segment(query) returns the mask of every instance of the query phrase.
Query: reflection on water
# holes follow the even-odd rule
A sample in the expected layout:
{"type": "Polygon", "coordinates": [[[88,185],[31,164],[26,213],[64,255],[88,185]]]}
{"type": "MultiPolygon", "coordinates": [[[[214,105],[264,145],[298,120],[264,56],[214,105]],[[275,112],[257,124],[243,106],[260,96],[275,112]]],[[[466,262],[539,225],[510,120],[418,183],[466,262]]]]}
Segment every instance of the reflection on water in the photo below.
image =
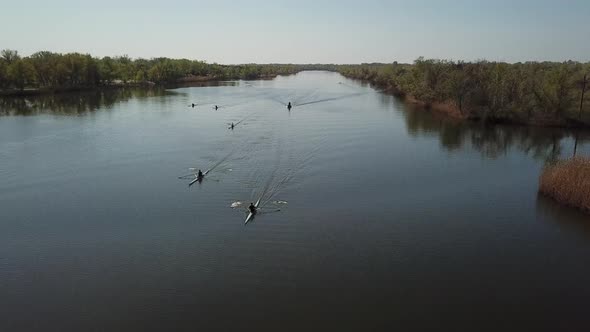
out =
{"type": "Polygon", "coordinates": [[[588,215],[577,209],[564,206],[554,200],[543,195],[539,194],[537,198],[537,205],[538,217],[542,219],[547,219],[557,223],[561,228],[583,235],[586,239],[590,239],[590,224],[588,215]],[[551,218],[546,218],[546,216],[551,216],[551,218]]]}
{"type": "Polygon", "coordinates": [[[0,98],[0,116],[15,115],[27,116],[46,113],[60,115],[80,115],[103,108],[107,109],[118,103],[124,102],[131,99],[143,99],[152,97],[171,96],[176,95],[179,93],[161,88],[115,88],[111,89],[106,89],[86,91],[52,94],[45,94],[36,96],[18,97],[8,97],[0,98]]]}
{"type": "Polygon", "coordinates": [[[548,128],[524,126],[496,125],[487,125],[453,119],[440,114],[434,113],[414,105],[406,105],[412,110],[403,112],[408,133],[413,136],[433,136],[438,137],[440,144],[448,151],[457,151],[462,149],[468,144],[487,158],[494,159],[507,154],[510,149],[515,148],[536,159],[549,161],[557,158],[570,157],[569,150],[573,151],[577,140],[577,145],[581,145],[590,140],[590,133],[578,130],[567,130],[559,128],[548,128]]]}
{"type": "MultiPolygon", "coordinates": [[[[448,151],[458,151],[469,145],[486,157],[494,159],[507,153],[509,149],[516,148],[536,159],[549,161],[561,157],[568,157],[577,152],[578,146],[583,145],[590,140],[590,133],[585,131],[535,127],[499,125],[486,125],[458,120],[425,109],[417,105],[407,104],[390,95],[383,94],[379,95],[381,104],[397,105],[396,109],[400,110],[404,117],[407,131],[412,136],[417,137],[430,136],[437,137],[442,147],[448,151]]],[[[182,92],[155,87],[153,88],[132,88],[110,89],[21,97],[8,97],[0,98],[0,116],[14,115],[27,116],[41,114],[80,115],[101,109],[108,109],[117,104],[133,99],[139,100],[154,97],[182,95],[182,92]]],[[[189,82],[168,87],[173,88],[191,87],[246,86],[251,83],[243,81],[189,82]]],[[[367,83],[358,82],[364,88],[368,87],[367,83]]],[[[165,99],[154,99],[163,103],[165,99]]]]}
{"type": "Polygon", "coordinates": [[[249,85],[248,81],[189,81],[185,82],[180,82],[172,84],[167,85],[166,88],[171,89],[183,88],[198,87],[232,87],[243,85],[249,85]]]}

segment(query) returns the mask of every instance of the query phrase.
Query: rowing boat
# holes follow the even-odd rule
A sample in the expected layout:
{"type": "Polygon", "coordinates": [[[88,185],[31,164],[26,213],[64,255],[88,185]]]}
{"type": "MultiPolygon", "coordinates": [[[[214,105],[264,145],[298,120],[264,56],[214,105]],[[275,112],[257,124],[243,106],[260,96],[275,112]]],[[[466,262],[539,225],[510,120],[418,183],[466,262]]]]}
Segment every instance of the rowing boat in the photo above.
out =
{"type": "Polygon", "coordinates": [[[195,182],[200,181],[204,178],[204,176],[208,174],[210,171],[210,169],[204,172],[202,177],[198,177],[195,173],[195,179],[190,182],[189,185],[190,186],[194,184],[195,182]]]}
{"type": "MultiPolygon", "coordinates": [[[[250,220],[254,218],[255,213],[249,212],[249,213],[245,221],[245,224],[247,224],[250,220]]],[[[259,198],[257,202],[256,202],[254,206],[255,206],[257,209],[260,203],[261,199],[261,198],[259,198]]]]}

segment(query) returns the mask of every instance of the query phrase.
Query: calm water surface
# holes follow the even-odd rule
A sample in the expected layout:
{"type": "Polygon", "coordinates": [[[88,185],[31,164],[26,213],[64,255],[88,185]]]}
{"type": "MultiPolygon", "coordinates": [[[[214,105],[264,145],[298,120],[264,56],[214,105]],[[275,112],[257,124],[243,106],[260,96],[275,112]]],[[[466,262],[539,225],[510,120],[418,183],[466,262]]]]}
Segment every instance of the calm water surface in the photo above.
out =
{"type": "MultiPolygon", "coordinates": [[[[590,217],[537,196],[537,179],[546,159],[573,154],[574,138],[562,130],[458,124],[420,110],[414,110],[387,95],[331,72],[305,72],[268,81],[229,82],[214,86],[145,91],[123,90],[21,100],[3,100],[0,104],[0,331],[328,330],[520,330],[579,331],[590,324],[590,217]],[[245,205],[266,193],[265,205],[254,221],[244,226],[245,205]],[[177,179],[197,168],[208,169],[218,164],[203,181],[188,188],[189,179],[177,179]],[[289,113],[284,105],[290,100],[295,106],[289,113]],[[232,132],[227,125],[243,120],[232,132]]],[[[578,154],[590,154],[590,145],[579,138],[578,154]]]]}

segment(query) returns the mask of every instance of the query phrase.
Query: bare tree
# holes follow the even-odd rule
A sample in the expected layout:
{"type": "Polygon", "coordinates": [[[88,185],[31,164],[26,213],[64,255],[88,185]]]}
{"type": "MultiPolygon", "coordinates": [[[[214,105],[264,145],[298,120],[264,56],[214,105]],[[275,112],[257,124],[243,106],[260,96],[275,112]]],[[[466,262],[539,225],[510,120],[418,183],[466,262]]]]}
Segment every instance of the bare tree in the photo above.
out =
{"type": "Polygon", "coordinates": [[[581,95],[579,111],[579,120],[583,119],[582,118],[582,116],[584,101],[585,93],[587,89],[588,85],[588,73],[585,73],[582,80],[579,83],[581,87],[581,95]]]}

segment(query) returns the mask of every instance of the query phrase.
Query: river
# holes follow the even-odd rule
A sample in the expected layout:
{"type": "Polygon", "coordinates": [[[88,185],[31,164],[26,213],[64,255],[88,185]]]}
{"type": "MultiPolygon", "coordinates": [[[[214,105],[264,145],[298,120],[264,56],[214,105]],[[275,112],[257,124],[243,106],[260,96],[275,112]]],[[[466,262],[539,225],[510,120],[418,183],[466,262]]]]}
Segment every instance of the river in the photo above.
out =
{"type": "MultiPolygon", "coordinates": [[[[286,330],[504,330],[578,330],[590,322],[587,310],[590,304],[590,217],[537,195],[538,177],[547,159],[573,154],[574,138],[564,130],[460,123],[409,106],[366,85],[329,72],[304,72],[271,80],[224,82],[211,86],[153,90],[117,90],[21,99],[6,99],[0,102],[0,330],[9,331],[286,330]],[[244,226],[247,205],[265,194],[262,208],[253,221],[244,226]],[[204,180],[188,187],[191,177],[178,177],[214,167],[204,180]],[[293,102],[291,112],[284,105],[293,102]]],[[[590,155],[590,143],[579,140],[577,154],[590,155]]]]}

